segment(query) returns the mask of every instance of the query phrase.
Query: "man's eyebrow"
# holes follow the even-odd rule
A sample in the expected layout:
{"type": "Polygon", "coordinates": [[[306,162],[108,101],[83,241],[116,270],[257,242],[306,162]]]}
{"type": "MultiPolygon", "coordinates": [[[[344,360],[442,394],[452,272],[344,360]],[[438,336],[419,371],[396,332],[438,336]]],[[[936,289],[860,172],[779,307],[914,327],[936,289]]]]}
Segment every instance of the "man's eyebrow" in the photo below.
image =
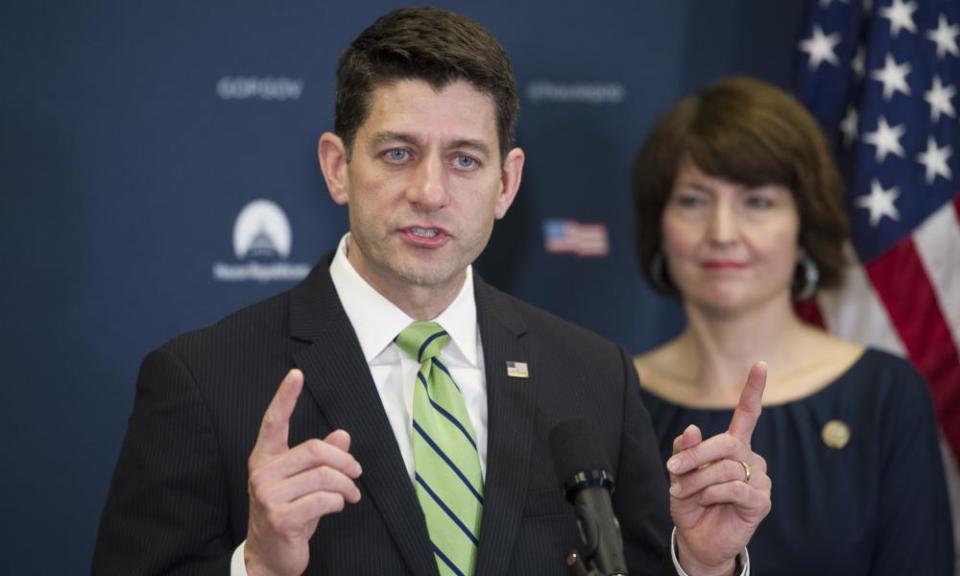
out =
{"type": "MultiPolygon", "coordinates": [[[[373,135],[370,140],[372,147],[377,147],[389,143],[403,143],[418,147],[423,147],[423,140],[415,135],[406,132],[384,131],[373,135]]],[[[462,138],[451,141],[444,148],[453,149],[461,149],[472,150],[489,157],[490,153],[490,148],[482,139],[462,138]]]]}
{"type": "Polygon", "coordinates": [[[455,149],[466,149],[475,151],[483,155],[488,156],[490,155],[490,148],[484,141],[476,139],[458,139],[451,143],[450,148],[455,149]]]}
{"type": "Polygon", "coordinates": [[[422,140],[411,134],[402,132],[386,131],[375,134],[371,139],[371,144],[375,147],[387,143],[400,142],[416,146],[420,146],[422,144],[422,140]]]}

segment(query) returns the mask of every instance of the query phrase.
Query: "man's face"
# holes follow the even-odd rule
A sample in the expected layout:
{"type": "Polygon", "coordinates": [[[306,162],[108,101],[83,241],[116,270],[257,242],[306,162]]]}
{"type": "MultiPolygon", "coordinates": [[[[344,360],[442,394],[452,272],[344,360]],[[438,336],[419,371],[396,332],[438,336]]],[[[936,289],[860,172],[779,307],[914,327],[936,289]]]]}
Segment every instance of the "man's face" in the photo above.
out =
{"type": "Polygon", "coordinates": [[[462,287],[466,268],[480,255],[490,236],[494,220],[503,217],[512,202],[519,184],[524,154],[518,149],[512,150],[501,164],[493,98],[464,81],[456,81],[438,92],[422,80],[404,80],[374,89],[369,115],[357,132],[349,162],[338,137],[327,133],[320,140],[320,158],[331,195],[338,204],[348,204],[351,235],[348,255],[353,267],[384,296],[399,304],[412,293],[436,292],[442,299],[462,287]]]}

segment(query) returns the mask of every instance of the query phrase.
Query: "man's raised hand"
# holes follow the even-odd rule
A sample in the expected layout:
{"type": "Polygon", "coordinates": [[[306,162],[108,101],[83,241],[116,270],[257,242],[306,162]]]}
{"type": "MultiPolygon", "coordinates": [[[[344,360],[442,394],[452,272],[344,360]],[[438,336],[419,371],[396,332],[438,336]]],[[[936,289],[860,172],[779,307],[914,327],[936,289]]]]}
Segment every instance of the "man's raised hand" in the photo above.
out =
{"type": "Polygon", "coordinates": [[[288,444],[290,418],[303,387],[304,377],[300,370],[291,369],[282,381],[263,418],[256,444],[248,460],[249,521],[244,556],[248,576],[281,576],[302,574],[309,561],[309,541],[316,529],[318,521],[325,515],[341,511],[347,503],[357,503],[362,495],[354,482],[361,473],[360,465],[349,452],[350,436],[345,430],[335,430],[323,439],[310,439],[292,448],[288,444]]]}

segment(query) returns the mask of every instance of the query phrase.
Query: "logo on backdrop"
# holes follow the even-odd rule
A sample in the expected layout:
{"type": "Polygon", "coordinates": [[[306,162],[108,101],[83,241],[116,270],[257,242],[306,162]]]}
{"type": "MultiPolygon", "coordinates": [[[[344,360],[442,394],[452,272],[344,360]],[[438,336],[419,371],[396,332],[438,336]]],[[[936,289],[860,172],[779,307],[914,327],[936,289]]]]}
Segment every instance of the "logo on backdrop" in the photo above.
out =
{"type": "Polygon", "coordinates": [[[275,101],[296,100],[300,98],[304,87],[304,82],[303,78],[267,77],[226,76],[219,79],[216,86],[217,95],[223,100],[260,100],[275,101]]]}
{"type": "Polygon", "coordinates": [[[527,98],[534,103],[588,104],[593,105],[608,105],[622,103],[626,97],[626,90],[623,84],[616,82],[582,83],[562,83],[545,80],[537,80],[528,84],[526,91],[527,98]]]}
{"type": "Polygon", "coordinates": [[[303,279],[309,272],[310,264],[286,262],[292,247],[292,235],[290,225],[285,213],[275,202],[264,199],[258,199],[247,204],[239,213],[234,224],[233,233],[233,246],[236,262],[231,263],[215,262],[213,266],[213,278],[219,281],[229,282],[256,281],[260,282],[283,281],[297,281],[303,279]]]}

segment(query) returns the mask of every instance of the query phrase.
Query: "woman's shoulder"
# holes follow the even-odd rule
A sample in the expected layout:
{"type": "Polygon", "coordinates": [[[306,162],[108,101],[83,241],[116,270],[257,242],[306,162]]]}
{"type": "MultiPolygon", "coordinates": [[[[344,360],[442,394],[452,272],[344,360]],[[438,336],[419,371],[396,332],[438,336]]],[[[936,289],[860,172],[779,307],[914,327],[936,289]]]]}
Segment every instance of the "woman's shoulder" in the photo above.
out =
{"type": "Polygon", "coordinates": [[[833,387],[836,383],[844,381],[850,374],[859,370],[859,365],[864,361],[865,349],[862,345],[841,339],[820,330],[806,328],[783,363],[771,366],[769,383],[764,402],[769,405],[777,405],[786,404],[816,396],[833,387]]]}
{"type": "Polygon", "coordinates": [[[844,394],[867,395],[881,401],[896,398],[924,396],[929,394],[924,379],[909,361],[892,353],[846,340],[818,330],[811,330],[799,350],[812,361],[802,363],[807,367],[789,374],[784,374],[786,380],[783,392],[786,400],[817,396],[822,392],[842,390],[844,394]]]}
{"type": "Polygon", "coordinates": [[[869,390],[869,394],[896,411],[925,411],[932,402],[930,391],[924,378],[908,360],[894,354],[874,348],[867,348],[860,363],[858,372],[851,377],[869,390]]]}
{"type": "Polygon", "coordinates": [[[863,364],[866,370],[872,373],[879,374],[889,374],[892,379],[906,379],[922,381],[922,377],[911,362],[904,358],[887,351],[872,347],[866,347],[864,353],[863,364]]]}
{"type": "Polygon", "coordinates": [[[676,371],[676,367],[684,365],[683,359],[677,348],[675,339],[654,349],[634,357],[634,365],[638,375],[641,387],[644,391],[663,398],[673,400],[684,376],[676,371]]]}
{"type": "Polygon", "coordinates": [[[922,397],[930,395],[923,377],[909,360],[887,351],[871,347],[865,347],[858,360],[837,380],[848,383],[864,394],[887,400],[908,397],[922,397]]]}

